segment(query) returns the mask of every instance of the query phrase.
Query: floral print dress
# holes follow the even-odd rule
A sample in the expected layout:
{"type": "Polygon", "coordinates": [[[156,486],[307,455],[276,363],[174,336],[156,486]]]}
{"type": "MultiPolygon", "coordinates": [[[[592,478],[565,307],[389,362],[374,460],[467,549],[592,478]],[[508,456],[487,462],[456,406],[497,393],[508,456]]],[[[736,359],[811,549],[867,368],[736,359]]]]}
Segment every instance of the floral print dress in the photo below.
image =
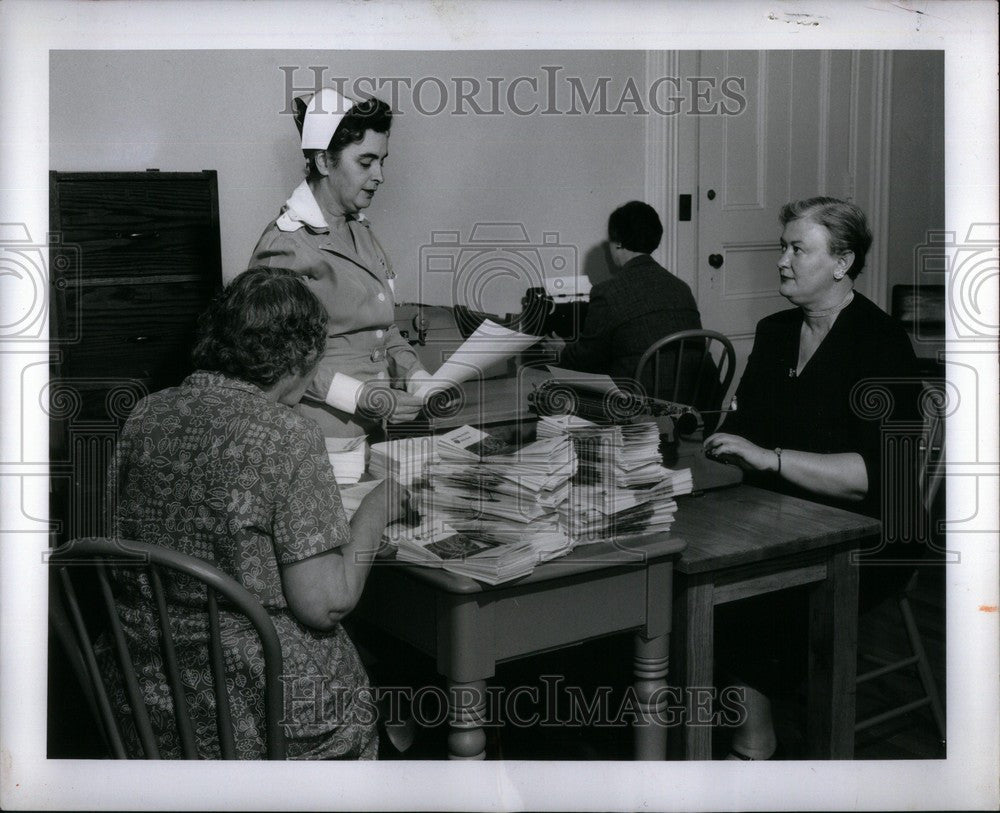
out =
{"type": "MultiPolygon", "coordinates": [[[[110,478],[118,538],[157,544],[209,561],[242,584],[270,612],[283,652],[284,725],[290,759],[376,758],[375,708],[367,677],[354,645],[340,626],[328,633],[306,627],[291,614],[283,593],[280,567],[329,551],[348,542],[350,531],[318,426],[286,407],[268,400],[258,386],[202,370],[189,376],[179,387],[155,393],[139,403],[123,429],[110,478]]],[[[163,578],[181,673],[192,715],[200,757],[220,758],[211,672],[208,663],[208,625],[205,587],[188,577],[163,570],[163,578]]],[[[158,619],[145,569],[120,567],[113,571],[119,612],[163,758],[180,758],[171,696],[164,680],[158,619]]],[[[256,633],[243,615],[221,611],[222,637],[238,758],[264,758],[263,654],[256,633]]],[[[105,670],[119,714],[124,717],[129,704],[115,668],[105,670]]],[[[126,724],[136,757],[142,752],[130,723],[126,724]]]]}

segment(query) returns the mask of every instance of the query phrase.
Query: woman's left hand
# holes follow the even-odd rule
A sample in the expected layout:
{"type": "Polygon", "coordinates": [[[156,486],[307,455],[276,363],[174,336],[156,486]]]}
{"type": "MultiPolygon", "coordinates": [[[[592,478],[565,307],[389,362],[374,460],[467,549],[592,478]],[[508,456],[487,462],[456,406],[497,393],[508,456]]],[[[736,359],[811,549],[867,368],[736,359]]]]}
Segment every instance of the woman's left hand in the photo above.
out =
{"type": "Polygon", "coordinates": [[[705,440],[703,448],[707,456],[719,459],[723,462],[732,463],[747,471],[769,471],[774,472],[778,470],[778,459],[775,451],[757,446],[741,436],[724,433],[715,433],[705,440]]]}

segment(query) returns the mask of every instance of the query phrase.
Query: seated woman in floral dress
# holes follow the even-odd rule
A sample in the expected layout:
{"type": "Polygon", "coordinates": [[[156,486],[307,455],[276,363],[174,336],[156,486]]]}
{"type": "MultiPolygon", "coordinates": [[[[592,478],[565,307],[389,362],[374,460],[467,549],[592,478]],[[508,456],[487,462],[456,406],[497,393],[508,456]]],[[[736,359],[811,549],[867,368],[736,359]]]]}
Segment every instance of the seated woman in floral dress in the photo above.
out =
{"type": "MultiPolygon", "coordinates": [[[[292,410],[311,379],[326,342],[327,317],[321,304],[291,270],[258,267],[241,274],[225,289],[204,317],[194,355],[197,370],[179,386],[155,393],[139,402],[122,431],[111,476],[117,538],[161,545],[210,562],[241,583],[269,612],[283,649],[284,727],[290,759],[375,758],[377,754],[376,716],[365,670],[340,621],[358,602],[385,526],[405,510],[400,490],[379,485],[366,498],[348,523],[320,431],[315,423],[292,410]]],[[[169,691],[164,681],[157,620],[145,571],[122,566],[114,573],[121,619],[163,757],[180,757],[169,691]]],[[[219,758],[203,587],[185,576],[164,574],[173,630],[201,757],[219,758]]],[[[242,614],[221,612],[222,635],[238,757],[251,759],[264,757],[263,656],[256,634],[242,614]]],[[[128,703],[112,668],[107,671],[119,713],[124,714],[128,703]]]]}

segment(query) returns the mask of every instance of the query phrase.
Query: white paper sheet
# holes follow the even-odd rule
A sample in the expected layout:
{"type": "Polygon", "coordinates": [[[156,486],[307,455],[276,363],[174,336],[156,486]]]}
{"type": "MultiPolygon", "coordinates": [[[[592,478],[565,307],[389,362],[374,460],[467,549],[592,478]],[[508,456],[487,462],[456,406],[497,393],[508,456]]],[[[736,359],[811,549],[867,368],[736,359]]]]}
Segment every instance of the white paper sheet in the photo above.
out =
{"type": "Polygon", "coordinates": [[[583,275],[549,277],[544,280],[545,292],[556,300],[575,299],[583,301],[589,300],[589,296],[592,286],[589,278],[583,275]]]}
{"type": "Polygon", "coordinates": [[[521,333],[501,326],[486,319],[475,331],[436,372],[423,382],[416,394],[426,401],[430,395],[482,375],[487,367],[505,361],[539,341],[541,337],[521,333]]]}

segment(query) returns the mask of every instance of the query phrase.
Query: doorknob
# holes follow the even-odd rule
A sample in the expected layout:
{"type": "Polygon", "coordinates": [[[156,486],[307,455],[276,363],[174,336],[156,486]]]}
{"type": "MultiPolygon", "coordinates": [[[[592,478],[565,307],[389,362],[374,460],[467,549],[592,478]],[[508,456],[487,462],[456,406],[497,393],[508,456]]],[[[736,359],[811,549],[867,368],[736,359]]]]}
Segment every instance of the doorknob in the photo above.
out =
{"type": "Polygon", "coordinates": [[[709,254],[708,261],[710,266],[716,269],[720,268],[724,262],[724,257],[720,254],[709,254]]]}

